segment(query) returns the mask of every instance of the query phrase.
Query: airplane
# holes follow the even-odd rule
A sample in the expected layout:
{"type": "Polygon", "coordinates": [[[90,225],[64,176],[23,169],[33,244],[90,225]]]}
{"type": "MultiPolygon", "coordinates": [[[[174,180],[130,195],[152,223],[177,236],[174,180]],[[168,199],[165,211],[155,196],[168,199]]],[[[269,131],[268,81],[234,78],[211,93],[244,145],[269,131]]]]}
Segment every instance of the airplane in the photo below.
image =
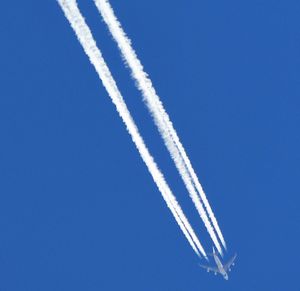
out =
{"type": "Polygon", "coordinates": [[[213,271],[216,276],[218,272],[219,273],[222,275],[225,280],[228,280],[228,271],[231,271],[231,266],[234,266],[234,262],[237,256],[237,254],[234,255],[227,263],[223,265],[215,251],[214,247],[213,249],[213,253],[211,254],[213,257],[217,266],[218,267],[213,267],[202,265],[199,264],[199,266],[207,270],[207,272],[213,271]]]}

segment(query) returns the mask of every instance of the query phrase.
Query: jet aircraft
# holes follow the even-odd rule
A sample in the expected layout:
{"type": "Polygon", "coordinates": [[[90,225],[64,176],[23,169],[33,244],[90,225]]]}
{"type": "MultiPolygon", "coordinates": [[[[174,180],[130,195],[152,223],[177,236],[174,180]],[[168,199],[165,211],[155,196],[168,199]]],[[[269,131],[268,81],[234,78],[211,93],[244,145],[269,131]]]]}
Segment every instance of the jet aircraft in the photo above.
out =
{"type": "Polygon", "coordinates": [[[216,267],[212,267],[198,264],[200,265],[199,266],[207,270],[207,272],[211,272],[210,271],[214,272],[215,275],[217,275],[217,273],[221,274],[225,280],[228,280],[228,271],[231,271],[231,266],[235,265],[234,264],[234,262],[237,256],[237,254],[234,255],[227,263],[223,265],[216,252],[215,251],[214,247],[213,249],[213,253],[211,254],[213,257],[217,266],[216,267]]]}

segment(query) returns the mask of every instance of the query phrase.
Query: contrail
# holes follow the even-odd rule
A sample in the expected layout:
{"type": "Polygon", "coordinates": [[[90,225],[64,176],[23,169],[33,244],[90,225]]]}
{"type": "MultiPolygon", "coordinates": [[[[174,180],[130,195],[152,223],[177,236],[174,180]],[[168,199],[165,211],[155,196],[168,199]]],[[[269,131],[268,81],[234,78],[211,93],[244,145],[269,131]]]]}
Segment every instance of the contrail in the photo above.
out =
{"type": "Polygon", "coordinates": [[[159,97],[156,93],[151,81],[148,77],[147,73],[144,72],[143,67],[134,50],[131,45],[131,41],[126,35],[111,6],[108,0],[94,0],[97,7],[109,30],[117,44],[125,61],[131,70],[132,77],[135,79],[137,87],[142,93],[144,100],[165,143],[191,197],[218,251],[222,254],[222,250],[214,230],[215,229],[225,249],[226,245],[225,241],[216,219],[207,199],[202,187],[197,177],[189,159],[182,145],[169,117],[162,104],[159,97]],[[202,200],[208,214],[214,227],[214,229],[209,220],[201,201],[202,200]],[[197,195],[196,188],[200,196],[197,195]]]}
{"type": "Polygon", "coordinates": [[[111,73],[102,56],[101,52],[97,46],[92,34],[81,13],[78,7],[76,0],[58,0],[59,3],[64,13],[75,33],[85,52],[89,58],[110,97],[116,108],[141,156],[166,203],[186,238],[197,255],[200,256],[199,250],[207,260],[206,254],[201,244],[169,187],[162,174],[148,150],[129,111],[111,73]]]}

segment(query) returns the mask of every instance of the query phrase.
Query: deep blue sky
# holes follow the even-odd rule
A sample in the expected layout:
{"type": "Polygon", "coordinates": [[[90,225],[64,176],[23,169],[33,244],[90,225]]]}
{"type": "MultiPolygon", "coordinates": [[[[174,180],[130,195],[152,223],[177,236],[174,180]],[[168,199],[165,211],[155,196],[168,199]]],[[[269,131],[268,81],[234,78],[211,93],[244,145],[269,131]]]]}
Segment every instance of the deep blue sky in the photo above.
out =
{"type": "MultiPolygon", "coordinates": [[[[237,250],[239,257],[228,282],[205,272],[197,266],[198,260],[179,229],[136,150],[105,90],[101,84],[56,1],[2,1],[1,6],[0,30],[1,34],[0,61],[1,66],[0,113],[0,290],[10,291],[87,290],[175,291],[218,290],[244,291],[257,290],[299,290],[299,254],[300,234],[299,195],[300,55],[300,1],[171,1],[111,0],[112,4],[153,82],[185,146],[216,215],[228,245],[227,259],[237,250]]],[[[123,65],[116,46],[97,12],[92,0],[80,0],[79,4],[112,71],[146,141],[208,252],[212,244],[197,214],[127,70],[123,65]]]]}

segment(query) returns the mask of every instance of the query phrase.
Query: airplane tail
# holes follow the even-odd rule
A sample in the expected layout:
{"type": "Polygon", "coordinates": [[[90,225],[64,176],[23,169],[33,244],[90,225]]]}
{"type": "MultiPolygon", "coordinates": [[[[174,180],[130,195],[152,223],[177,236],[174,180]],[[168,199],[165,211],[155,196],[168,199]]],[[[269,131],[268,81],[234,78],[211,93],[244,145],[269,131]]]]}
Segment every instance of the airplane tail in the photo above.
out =
{"type": "Polygon", "coordinates": [[[213,257],[216,253],[214,247],[212,247],[213,252],[211,253],[207,253],[207,255],[213,257]]]}

